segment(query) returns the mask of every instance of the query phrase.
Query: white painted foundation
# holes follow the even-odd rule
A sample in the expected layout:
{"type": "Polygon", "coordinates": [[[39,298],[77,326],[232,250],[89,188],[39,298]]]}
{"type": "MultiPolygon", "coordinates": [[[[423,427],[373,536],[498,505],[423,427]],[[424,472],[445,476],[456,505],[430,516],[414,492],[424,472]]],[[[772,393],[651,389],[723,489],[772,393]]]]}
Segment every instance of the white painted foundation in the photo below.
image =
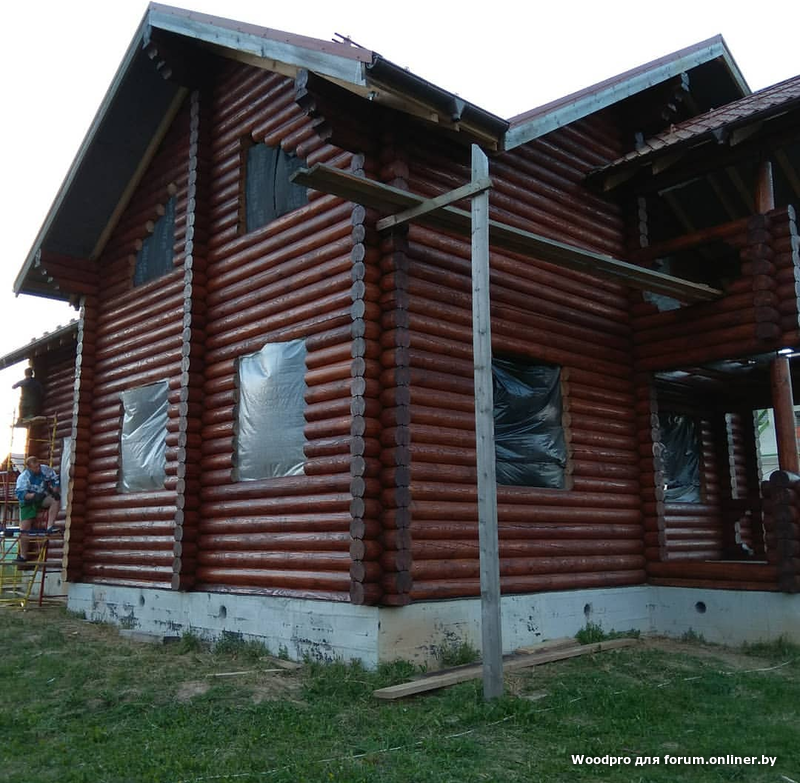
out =
{"type": "MultiPolygon", "coordinates": [[[[85,584],[70,584],[68,607],[94,621],[104,621],[153,635],[174,636],[189,630],[209,640],[229,631],[262,641],[275,653],[283,651],[296,660],[307,655],[319,660],[358,659],[370,668],[399,657],[419,663],[433,662],[442,648],[464,642],[480,648],[480,599],[466,599],[424,602],[400,608],[355,606],[347,603],[271,597],[198,592],[178,592],[85,584]]],[[[691,631],[710,641],[730,644],[769,639],[784,635],[800,643],[800,597],[778,593],[640,586],[507,596],[502,598],[502,628],[504,652],[545,640],[573,635],[588,622],[599,624],[605,631],[634,629],[646,634],[680,636],[691,631]]]]}
{"type": "Polygon", "coordinates": [[[782,635],[800,644],[800,595],[772,592],[716,590],[651,586],[651,613],[655,633],[678,637],[691,632],[702,636],[709,642],[737,645],[747,642],[773,640],[782,635]]]}

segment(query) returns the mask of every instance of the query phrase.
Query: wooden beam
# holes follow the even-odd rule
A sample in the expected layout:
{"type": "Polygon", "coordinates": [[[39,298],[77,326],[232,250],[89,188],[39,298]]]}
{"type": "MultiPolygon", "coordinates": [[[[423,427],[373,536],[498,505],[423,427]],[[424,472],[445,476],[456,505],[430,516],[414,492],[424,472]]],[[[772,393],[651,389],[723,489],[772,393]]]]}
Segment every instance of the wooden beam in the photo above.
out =
{"type": "Polygon", "coordinates": [[[376,224],[376,229],[380,231],[397,226],[415,219],[435,210],[484,191],[492,187],[492,183],[488,176],[484,179],[469,183],[439,196],[425,201],[417,207],[413,207],[393,216],[381,219],[376,224]]]}
{"type": "Polygon", "coordinates": [[[774,185],[772,164],[770,160],[764,159],[759,162],[757,173],[757,178],[755,191],[756,195],[755,201],[756,211],[760,214],[765,214],[775,209],[775,202],[774,185]]]}
{"type": "MultiPolygon", "coordinates": [[[[441,672],[436,672],[412,681],[376,690],[372,693],[376,698],[384,700],[394,700],[479,678],[482,673],[482,666],[478,664],[458,667],[441,672]]],[[[639,639],[624,638],[548,652],[508,657],[503,664],[503,672],[509,672],[584,655],[630,647],[639,644],[639,639]]]]}
{"type": "MultiPolygon", "coordinates": [[[[497,507],[491,331],[489,243],[489,194],[485,188],[473,196],[471,208],[472,232],[472,310],[478,501],[482,630],[483,686],[485,700],[499,698],[503,692],[503,674],[500,599],[500,578],[497,507]]],[[[478,145],[472,145],[472,185],[477,186],[489,178],[488,158],[478,145]]]]}
{"type": "MultiPolygon", "coordinates": [[[[723,295],[720,290],[628,263],[609,256],[557,241],[495,221],[489,220],[490,245],[498,249],[509,251],[567,268],[577,270],[635,288],[663,294],[688,303],[713,300],[723,295]]],[[[329,193],[380,211],[391,213],[420,205],[426,200],[415,194],[317,163],[309,169],[301,169],[291,177],[295,183],[329,193]]],[[[469,213],[451,206],[447,206],[417,218],[420,223],[465,237],[471,234],[471,219],[469,213]]]]}
{"type": "Polygon", "coordinates": [[[698,230],[692,233],[682,235],[635,251],[632,256],[638,261],[643,262],[693,248],[697,246],[719,240],[724,240],[742,233],[746,230],[749,218],[744,218],[727,223],[698,230]]]}
{"type": "Polygon", "coordinates": [[[800,473],[800,460],[798,456],[798,447],[795,420],[793,394],[791,380],[790,362],[787,356],[777,355],[772,363],[771,371],[772,393],[772,403],[774,415],[779,464],[779,469],[796,474],[800,473]]]}

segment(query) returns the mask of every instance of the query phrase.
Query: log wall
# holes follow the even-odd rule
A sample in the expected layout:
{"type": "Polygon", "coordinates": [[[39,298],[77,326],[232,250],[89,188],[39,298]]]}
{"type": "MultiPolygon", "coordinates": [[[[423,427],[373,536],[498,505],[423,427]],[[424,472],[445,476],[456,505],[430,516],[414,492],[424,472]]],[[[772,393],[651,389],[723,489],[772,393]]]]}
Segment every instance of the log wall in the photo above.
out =
{"type": "MultiPolygon", "coordinates": [[[[375,456],[368,445],[377,439],[377,292],[367,267],[374,263],[363,226],[363,213],[337,198],[310,191],[308,204],[254,231],[244,234],[240,221],[243,143],[264,142],[307,160],[362,172],[364,160],[325,142],[317,130],[322,121],[310,100],[302,110],[298,84],[285,77],[231,62],[216,81],[211,98],[210,188],[208,194],[208,244],[206,269],[205,356],[200,462],[202,474],[195,574],[196,589],[249,591],[280,595],[349,600],[351,587],[351,522],[356,516],[362,525],[360,541],[375,536],[379,489],[375,456]],[[234,482],[237,358],[258,351],[267,343],[299,339],[307,340],[305,475],[255,481],[234,482]]],[[[379,577],[374,568],[360,575],[359,584],[377,583],[379,577]]],[[[374,587],[359,595],[376,597],[374,587]]]]}
{"type": "MultiPolygon", "coordinates": [[[[569,450],[568,489],[558,490],[499,486],[498,501],[502,590],[506,593],[643,583],[645,577],[636,427],[630,415],[634,402],[628,300],[622,287],[516,255],[491,253],[493,352],[562,366],[563,422],[569,450]]],[[[385,538],[387,547],[411,546],[412,600],[479,595],[479,579],[472,365],[470,247],[466,241],[412,225],[399,253],[385,260],[385,270],[393,272],[395,285],[385,285],[382,300],[384,330],[408,329],[408,347],[395,351],[386,363],[406,365],[411,407],[407,449],[410,456],[410,535],[390,529],[393,516],[387,508],[385,538]]],[[[599,114],[490,160],[494,189],[490,192],[491,217],[550,237],[619,256],[623,250],[623,220],[617,207],[585,191],[581,180],[588,170],[622,153],[612,116],[599,114]]],[[[462,184],[470,177],[468,150],[409,130],[406,180],[412,191],[431,196],[462,184]]],[[[389,502],[404,497],[397,490],[389,502]]]]}
{"type": "Polygon", "coordinates": [[[798,297],[800,293],[800,261],[795,210],[791,206],[751,217],[727,241],[739,251],[742,275],[727,287],[725,296],[713,301],[660,313],[654,304],[642,302],[633,306],[634,348],[637,368],[643,372],[698,365],[718,360],[758,354],[798,342],[798,297]]]}
{"type": "MultiPolygon", "coordinates": [[[[254,231],[244,231],[242,203],[246,146],[264,141],[312,164],[322,162],[431,197],[469,181],[469,150],[413,122],[357,102],[363,117],[312,90],[302,72],[294,79],[230,61],[185,102],[109,241],[93,275],[82,261],[76,268],[83,298],[69,431],[79,439],[73,469],[73,500],[66,549],[69,579],[137,586],[239,592],[399,605],[414,601],[479,595],[479,576],[472,366],[470,246],[464,239],[415,225],[378,237],[375,213],[312,190],[307,204],[254,231]],[[303,476],[236,482],[237,360],[272,342],[306,340],[305,461],[303,476]],[[162,491],[118,494],[122,390],[163,380],[169,383],[166,484],[162,491]],[[171,196],[176,197],[174,270],[158,280],[132,287],[136,252],[171,196]]],[[[698,411],[703,441],[704,503],[664,504],[658,461],[657,399],[651,373],[665,364],[705,361],[736,344],[738,353],[797,336],[800,282],[795,215],[790,208],[751,220],[738,240],[745,274],[722,301],[660,314],[619,285],[509,253],[491,253],[493,351],[498,354],[562,367],[563,426],[569,451],[565,490],[498,487],[502,591],[506,593],[637,584],[646,578],[712,581],[707,565],[741,542],[763,553],[748,411],[698,411]]],[[[584,188],[585,174],[625,152],[613,112],[601,112],[492,159],[491,218],[615,257],[625,257],[625,226],[621,208],[584,188]]],[[[776,572],[770,563],[739,582],[765,584],[776,572]]],[[[54,257],[42,259],[56,277],[73,268],[54,257]]]]}
{"type": "Polygon", "coordinates": [[[637,378],[637,401],[642,477],[642,494],[648,576],[657,583],[678,586],[714,586],[735,589],[738,584],[759,584],[758,589],[774,589],[763,585],[774,577],[774,570],[761,568],[764,555],[764,538],[753,412],[746,409],[729,412],[699,395],[693,397],[682,391],[661,388],[657,392],[650,376],[641,373],[637,378]],[[697,424],[700,450],[701,500],[695,503],[665,502],[664,491],[665,478],[659,427],[659,414],[666,411],[690,415],[697,424]]]}
{"type": "Polygon", "coordinates": [[[81,376],[75,427],[88,441],[88,453],[78,450],[73,471],[75,482],[72,515],[76,523],[70,530],[68,572],[72,580],[150,587],[170,587],[172,583],[175,521],[178,504],[176,488],[181,457],[178,444],[181,416],[180,382],[183,357],[183,326],[186,247],[189,209],[190,104],[186,101],[165,137],[124,212],[98,262],[98,296],[86,296],[79,339],[81,376]],[[122,409],[120,391],[167,380],[170,384],[167,435],[166,485],[163,490],[122,494],[118,490],[122,409]],[[133,287],[136,253],[173,195],[176,201],[173,270],[161,278],[133,287]]]}
{"type": "MultiPolygon", "coordinates": [[[[637,371],[637,426],[642,464],[642,492],[648,577],[655,584],[743,589],[775,589],[776,570],[771,563],[765,563],[765,538],[759,483],[757,440],[752,407],[734,399],[725,407],[724,394],[710,401],[699,390],[693,395],[656,392],[653,371],[692,367],[723,359],[733,359],[796,344],[798,337],[798,241],[794,209],[790,206],[736,222],[725,228],[725,240],[740,254],[741,276],[727,287],[725,296],[715,301],[663,312],[637,295],[632,298],[634,354],[637,371]],[[658,409],[690,413],[701,426],[703,499],[701,503],[664,503],[658,409]]],[[[633,250],[653,254],[648,247],[646,206],[640,198],[637,205],[638,222],[629,233],[633,250]]]]}
{"type": "Polygon", "coordinates": [[[766,558],[769,564],[777,570],[777,583],[780,590],[793,593],[800,589],[800,476],[780,470],[775,472],[762,485],[762,492],[764,499],[764,525],[766,532],[766,558]]]}

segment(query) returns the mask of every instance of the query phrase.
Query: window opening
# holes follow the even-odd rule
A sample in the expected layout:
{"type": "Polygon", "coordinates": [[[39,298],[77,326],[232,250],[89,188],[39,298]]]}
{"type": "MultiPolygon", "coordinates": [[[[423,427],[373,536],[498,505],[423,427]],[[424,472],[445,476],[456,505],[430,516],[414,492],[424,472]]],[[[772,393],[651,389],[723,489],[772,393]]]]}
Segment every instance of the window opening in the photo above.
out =
{"type": "Polygon", "coordinates": [[[122,493],[162,489],[166,478],[166,436],[168,397],[168,385],[166,381],[125,391],[120,394],[123,406],[123,417],[121,443],[121,464],[119,486],[122,493]]]}
{"type": "Polygon", "coordinates": [[[695,420],[689,415],[670,412],[664,412],[659,417],[660,440],[663,447],[663,468],[665,488],[665,501],[676,503],[702,503],[700,466],[701,462],[701,450],[698,429],[695,420]]]}
{"type": "Polygon", "coordinates": [[[235,480],[252,480],[302,474],[305,457],[304,413],[306,385],[305,380],[305,340],[300,339],[288,342],[267,344],[260,352],[239,358],[238,367],[239,397],[238,403],[235,480]]]}
{"type": "Polygon", "coordinates": [[[156,222],[152,233],[143,240],[142,245],[137,254],[134,276],[134,286],[138,286],[161,277],[172,271],[175,236],[175,199],[173,195],[168,201],[165,207],[165,212],[156,222]]]}
{"type": "Polygon", "coordinates": [[[308,203],[307,189],[291,182],[290,177],[294,172],[305,166],[305,161],[286,153],[279,147],[272,147],[262,143],[249,145],[243,153],[245,162],[244,211],[244,228],[246,233],[266,225],[276,219],[308,203]]]}
{"type": "Polygon", "coordinates": [[[559,489],[564,488],[567,451],[562,422],[562,400],[559,367],[507,358],[494,358],[492,363],[494,398],[494,421],[497,480],[498,484],[559,489]]]}

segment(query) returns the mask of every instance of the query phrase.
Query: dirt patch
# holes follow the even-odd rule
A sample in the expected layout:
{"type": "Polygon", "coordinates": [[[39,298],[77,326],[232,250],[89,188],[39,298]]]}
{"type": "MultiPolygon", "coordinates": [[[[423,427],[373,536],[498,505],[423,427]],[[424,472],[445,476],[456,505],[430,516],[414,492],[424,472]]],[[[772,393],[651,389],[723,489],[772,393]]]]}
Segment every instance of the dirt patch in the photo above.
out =
{"type": "Polygon", "coordinates": [[[194,698],[203,695],[212,687],[208,681],[189,681],[181,684],[177,692],[175,697],[178,702],[183,703],[189,702],[194,698]]]}
{"type": "Polygon", "coordinates": [[[301,684],[300,680],[294,677],[278,674],[270,677],[263,677],[251,687],[253,703],[258,704],[265,701],[284,700],[297,704],[303,703],[300,698],[301,684]]]}
{"type": "MultiPolygon", "coordinates": [[[[747,655],[732,648],[688,642],[662,637],[645,637],[642,641],[642,648],[657,650],[669,653],[681,654],[703,659],[714,659],[723,663],[735,670],[751,670],[775,666],[775,662],[763,658],[747,655]]],[[[775,673],[780,673],[781,669],[775,669],[775,673]]]]}

